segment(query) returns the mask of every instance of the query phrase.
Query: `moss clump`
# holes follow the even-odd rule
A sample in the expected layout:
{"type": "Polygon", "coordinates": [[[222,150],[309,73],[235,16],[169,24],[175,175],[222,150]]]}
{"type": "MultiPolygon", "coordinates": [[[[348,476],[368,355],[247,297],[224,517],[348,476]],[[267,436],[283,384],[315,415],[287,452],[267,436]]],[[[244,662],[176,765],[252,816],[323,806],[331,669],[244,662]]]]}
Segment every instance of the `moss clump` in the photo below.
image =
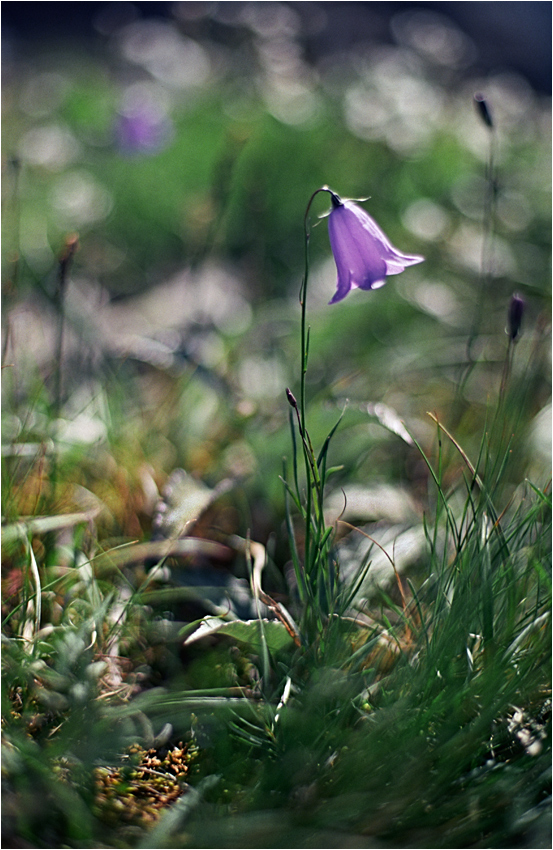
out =
{"type": "Polygon", "coordinates": [[[129,825],[145,827],[152,825],[159,817],[162,811],[187,791],[189,786],[186,781],[195,752],[194,748],[180,742],[170,750],[144,749],[137,745],[132,746],[127,752],[120,767],[99,767],[94,770],[95,790],[94,812],[97,817],[113,826],[122,822],[129,825]]]}

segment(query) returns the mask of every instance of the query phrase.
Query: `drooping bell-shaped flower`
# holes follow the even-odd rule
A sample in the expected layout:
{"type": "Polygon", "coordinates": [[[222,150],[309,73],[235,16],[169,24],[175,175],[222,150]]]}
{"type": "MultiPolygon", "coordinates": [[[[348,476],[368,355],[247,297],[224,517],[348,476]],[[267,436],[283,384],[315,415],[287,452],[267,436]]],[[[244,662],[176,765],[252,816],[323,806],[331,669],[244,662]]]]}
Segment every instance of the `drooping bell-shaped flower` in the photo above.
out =
{"type": "Polygon", "coordinates": [[[364,210],[352,201],[342,199],[333,192],[327,189],[331,194],[332,208],[329,214],[329,238],[338,273],[337,291],[329,303],[333,304],[341,300],[354,288],[369,290],[379,288],[385,284],[387,275],[402,273],[406,267],[423,261],[424,257],[417,255],[406,255],[395,248],[370,215],[364,210]]]}

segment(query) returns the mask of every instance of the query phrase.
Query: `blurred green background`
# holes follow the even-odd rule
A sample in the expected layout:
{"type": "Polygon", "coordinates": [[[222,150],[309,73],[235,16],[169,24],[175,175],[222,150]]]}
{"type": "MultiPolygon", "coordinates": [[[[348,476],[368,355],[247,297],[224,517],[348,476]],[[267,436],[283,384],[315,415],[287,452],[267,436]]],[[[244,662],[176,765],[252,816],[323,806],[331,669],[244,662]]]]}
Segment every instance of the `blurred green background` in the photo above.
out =
{"type": "MultiPolygon", "coordinates": [[[[350,409],[335,440],[333,460],[344,464],[344,480],[395,479],[417,488],[420,464],[366,414],[369,403],[389,406],[426,445],[435,438],[426,410],[434,410],[475,453],[488,412],[498,396],[507,353],[506,318],[510,296],[519,291],[527,305],[511,377],[513,410],[519,415],[520,471],[546,476],[549,348],[550,208],[550,123],[548,3],[444,3],[181,3],[4,4],[3,140],[4,432],[7,442],[28,445],[54,435],[66,445],[67,475],[75,477],[75,459],[83,482],[109,501],[108,484],[116,468],[133,480],[146,468],[157,484],[178,464],[214,484],[226,475],[245,481],[250,502],[256,492],[281,509],[280,458],[290,452],[284,389],[299,382],[299,290],[304,262],[303,216],[311,192],[326,183],[344,197],[370,197],[365,207],[402,251],[424,254],[426,262],[394,278],[378,293],[353,292],[341,305],[326,307],[334,291],[335,271],[324,221],[312,230],[308,320],[313,329],[309,384],[314,438],[323,438],[347,398],[350,409]],[[61,385],[59,379],[57,269],[65,237],[75,231],[80,239],[64,301],[64,331],[61,385]],[[474,92],[483,92],[495,120],[492,134],[474,108],[474,92]],[[493,222],[486,213],[492,191],[493,222]]],[[[137,513],[114,508],[122,533],[143,533],[145,520],[137,513]]],[[[312,219],[326,211],[322,195],[312,219]]]]}

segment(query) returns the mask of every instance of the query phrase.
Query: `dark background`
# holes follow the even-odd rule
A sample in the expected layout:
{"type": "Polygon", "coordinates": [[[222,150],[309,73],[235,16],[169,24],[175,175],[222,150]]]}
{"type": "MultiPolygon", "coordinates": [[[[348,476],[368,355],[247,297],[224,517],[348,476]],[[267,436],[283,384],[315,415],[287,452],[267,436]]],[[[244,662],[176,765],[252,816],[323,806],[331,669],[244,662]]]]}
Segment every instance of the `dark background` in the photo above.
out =
{"type": "MultiPolygon", "coordinates": [[[[550,2],[369,2],[340,2],[304,3],[290,3],[305,18],[318,20],[318,25],[305,37],[306,48],[314,57],[330,54],[361,42],[391,42],[390,19],[400,11],[429,9],[433,14],[441,13],[453,20],[473,40],[478,52],[475,69],[483,73],[510,68],[523,74],[537,91],[546,94],[551,92],[551,44],[552,8],[550,2]]],[[[38,3],[4,2],[2,6],[2,28],[4,40],[15,41],[33,39],[94,38],[98,33],[96,24],[99,14],[107,9],[120,16],[171,17],[176,4],[167,2],[108,3],[90,2],[70,3],[42,2],[38,3]]],[[[186,3],[188,7],[214,6],[233,7],[236,3],[204,4],[186,3]]]]}

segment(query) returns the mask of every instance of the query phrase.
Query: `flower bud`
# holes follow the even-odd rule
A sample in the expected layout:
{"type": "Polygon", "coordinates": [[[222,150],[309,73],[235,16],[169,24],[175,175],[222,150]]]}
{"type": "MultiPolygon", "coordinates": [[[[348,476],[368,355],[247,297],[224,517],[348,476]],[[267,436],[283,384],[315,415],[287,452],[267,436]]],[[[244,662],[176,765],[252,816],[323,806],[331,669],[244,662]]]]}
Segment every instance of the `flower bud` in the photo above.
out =
{"type": "Polygon", "coordinates": [[[289,388],[286,388],[286,393],[287,399],[290,405],[296,410],[298,409],[298,405],[296,399],[293,394],[289,388]]]}
{"type": "Polygon", "coordinates": [[[521,327],[525,304],[523,298],[516,292],[512,297],[509,305],[508,314],[508,325],[507,332],[512,342],[515,342],[519,335],[521,327]]]}
{"type": "Polygon", "coordinates": [[[478,112],[481,118],[488,128],[493,128],[493,121],[492,117],[491,112],[483,94],[477,92],[474,96],[474,102],[478,112]]]}

